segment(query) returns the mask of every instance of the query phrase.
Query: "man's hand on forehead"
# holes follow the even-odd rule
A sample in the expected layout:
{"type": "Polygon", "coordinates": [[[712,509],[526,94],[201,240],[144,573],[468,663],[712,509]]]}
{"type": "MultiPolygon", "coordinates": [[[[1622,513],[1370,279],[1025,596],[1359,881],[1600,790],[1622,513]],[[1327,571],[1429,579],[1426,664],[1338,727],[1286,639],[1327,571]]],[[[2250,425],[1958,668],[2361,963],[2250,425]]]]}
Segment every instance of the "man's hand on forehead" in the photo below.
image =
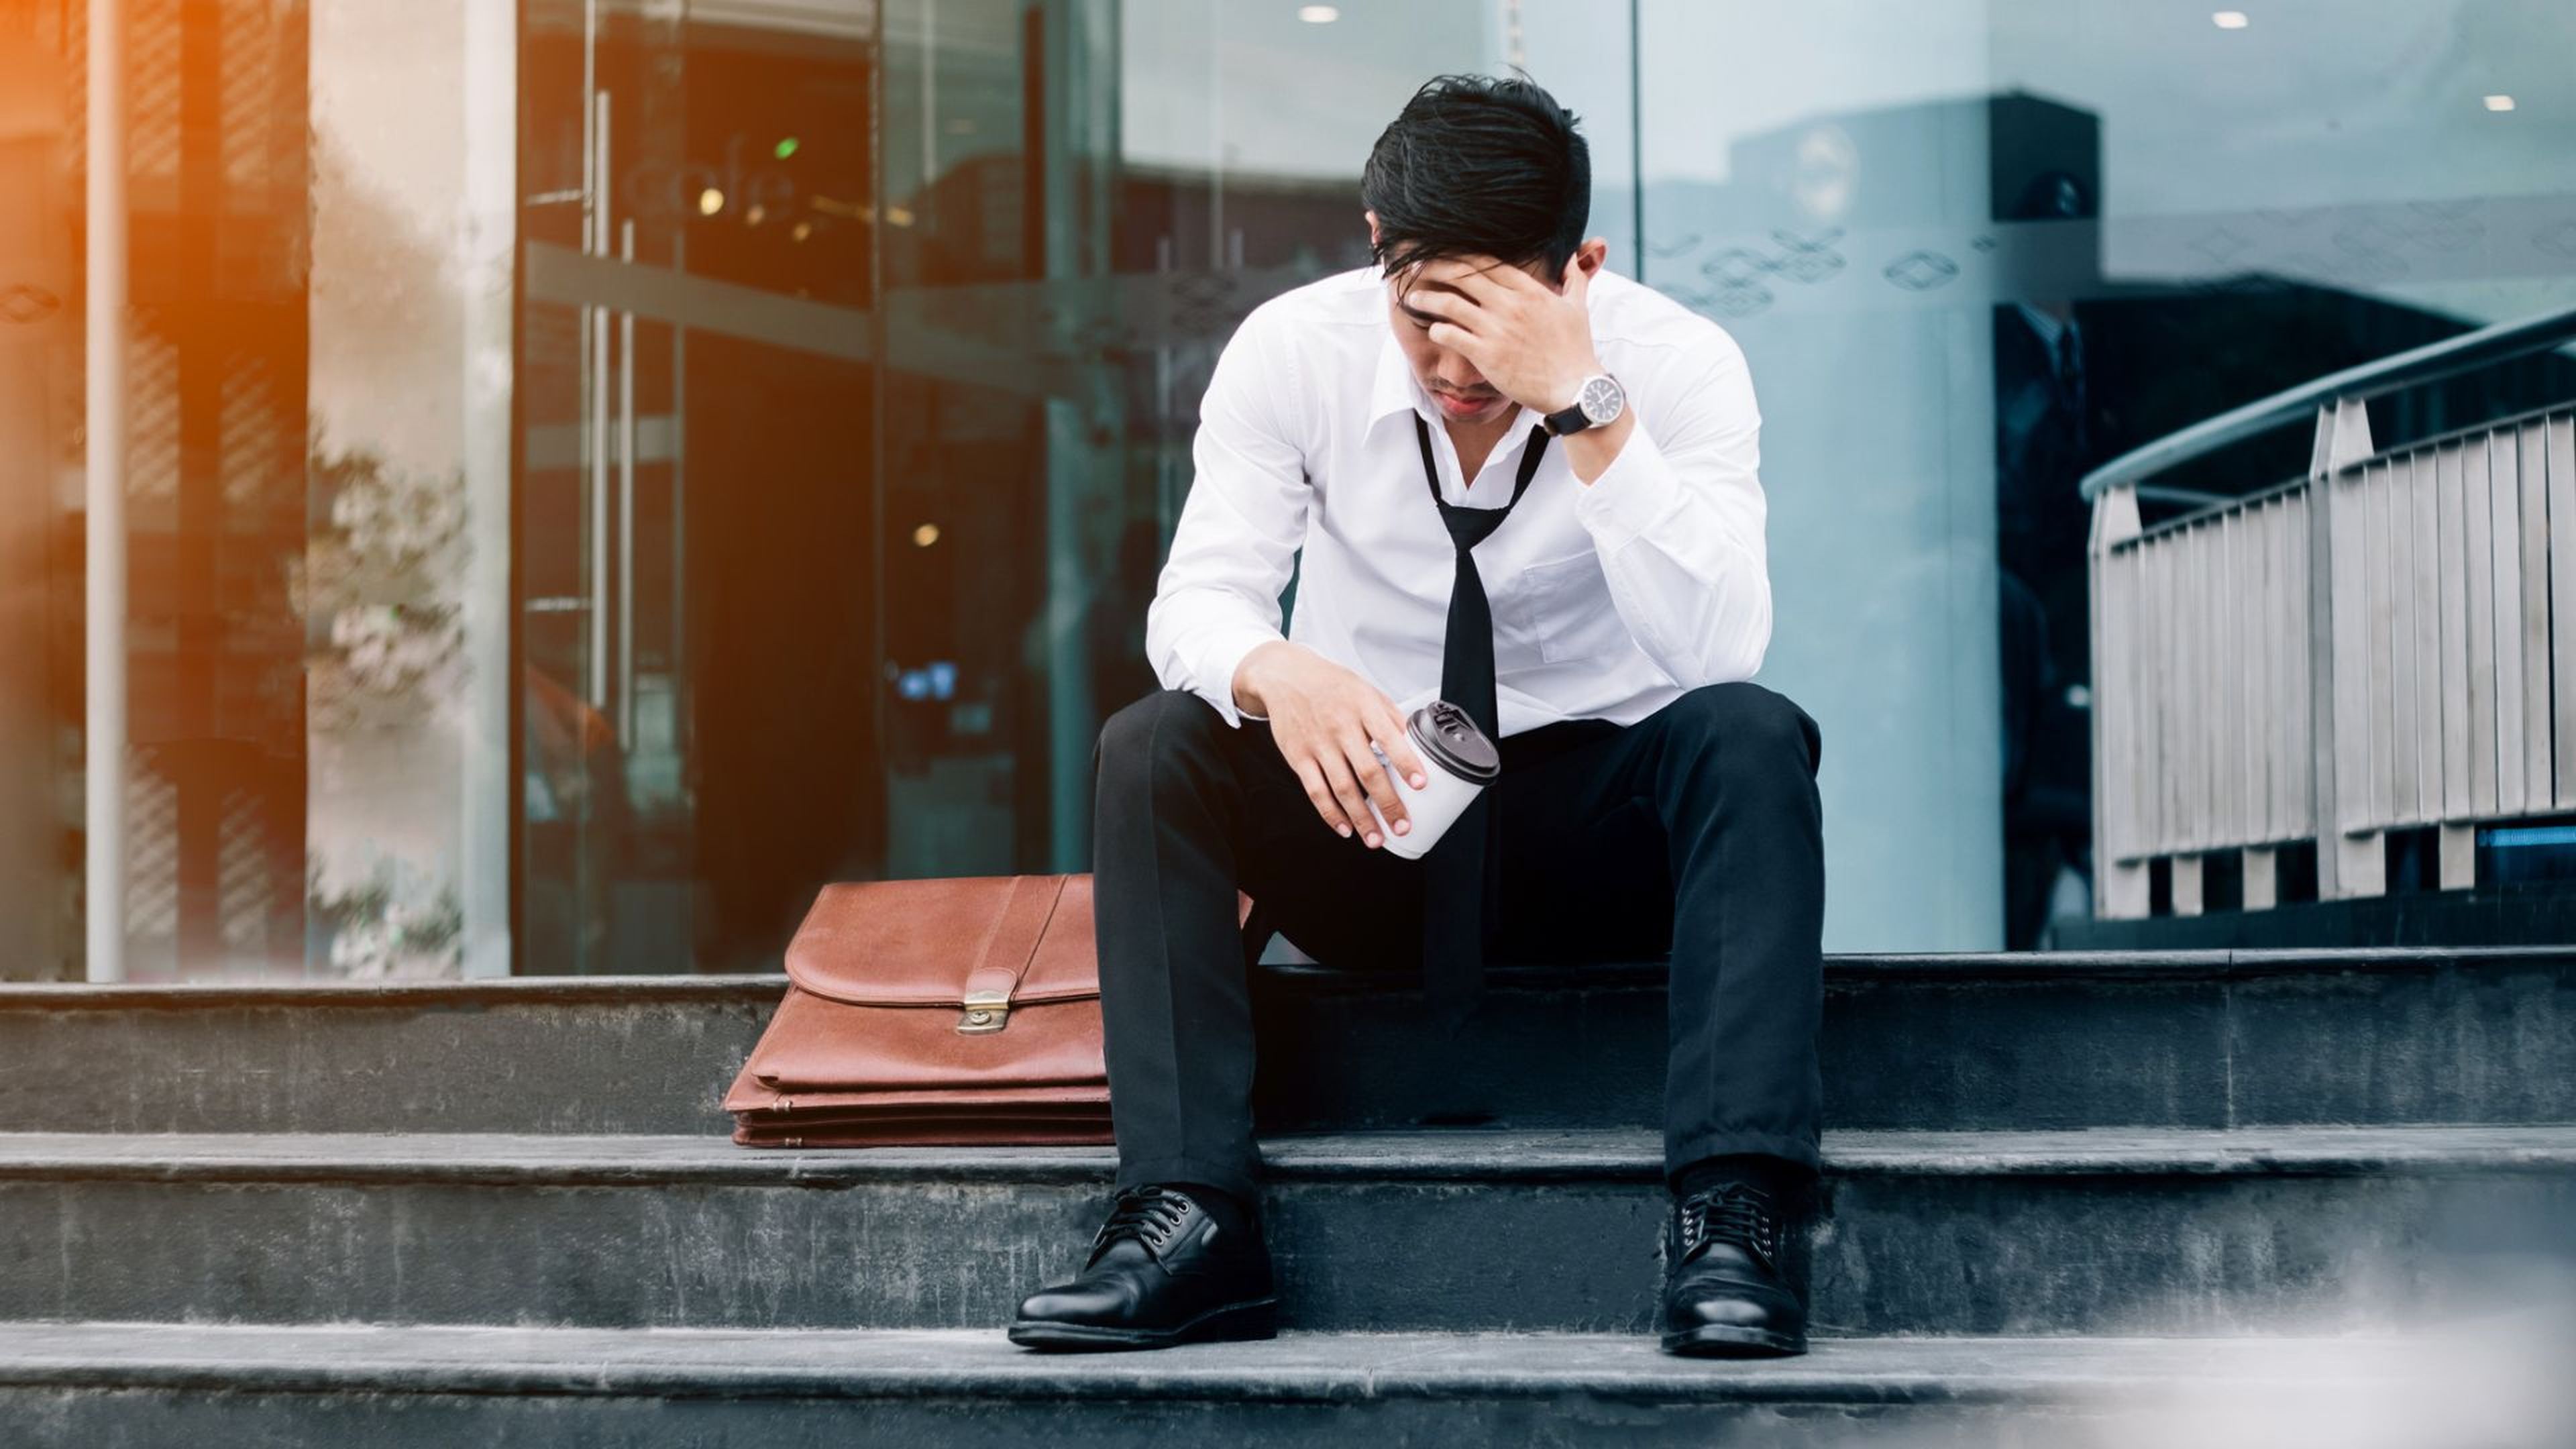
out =
{"type": "Polygon", "coordinates": [[[1462,294],[1482,304],[1491,293],[1486,289],[1509,287],[1518,282],[1528,291],[1554,294],[1523,268],[1509,265],[1491,256],[1476,254],[1468,256],[1435,258],[1416,264],[1404,274],[1404,287],[1408,293],[1416,289],[1444,290],[1462,294]]]}
{"type": "Polygon", "coordinates": [[[1427,319],[1425,339],[1464,354],[1495,389],[1519,404],[1546,413],[1569,407],[1585,376],[1603,371],[1592,339],[1588,303],[1589,274],[1571,257],[1560,287],[1550,287],[1526,271],[1485,255],[1425,260],[1410,272],[1399,304],[1419,320],[1427,319]]]}

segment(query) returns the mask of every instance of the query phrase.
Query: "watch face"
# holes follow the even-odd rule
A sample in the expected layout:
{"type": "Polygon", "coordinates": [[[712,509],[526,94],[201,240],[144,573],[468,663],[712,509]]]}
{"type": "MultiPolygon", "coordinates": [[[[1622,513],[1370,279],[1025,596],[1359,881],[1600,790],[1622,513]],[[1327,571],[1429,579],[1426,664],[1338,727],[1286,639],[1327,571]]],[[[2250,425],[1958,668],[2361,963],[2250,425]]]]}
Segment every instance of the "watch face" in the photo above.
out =
{"type": "Polygon", "coordinates": [[[1623,408],[1624,394],[1618,382],[1606,376],[1596,376],[1585,383],[1576,403],[1595,426],[1605,424],[1615,419],[1623,408]]]}

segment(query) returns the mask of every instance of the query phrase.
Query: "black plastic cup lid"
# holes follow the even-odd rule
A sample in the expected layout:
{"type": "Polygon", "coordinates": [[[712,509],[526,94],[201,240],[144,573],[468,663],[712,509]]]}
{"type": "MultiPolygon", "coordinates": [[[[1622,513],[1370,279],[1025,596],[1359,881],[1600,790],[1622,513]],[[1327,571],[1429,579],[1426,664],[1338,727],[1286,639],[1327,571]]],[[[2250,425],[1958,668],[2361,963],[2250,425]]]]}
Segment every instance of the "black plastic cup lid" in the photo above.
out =
{"type": "Polygon", "coordinates": [[[1444,700],[1435,700],[1415,710],[1408,720],[1409,731],[1422,752],[1455,776],[1483,784],[1499,776],[1500,762],[1497,747],[1461,708],[1444,700]]]}

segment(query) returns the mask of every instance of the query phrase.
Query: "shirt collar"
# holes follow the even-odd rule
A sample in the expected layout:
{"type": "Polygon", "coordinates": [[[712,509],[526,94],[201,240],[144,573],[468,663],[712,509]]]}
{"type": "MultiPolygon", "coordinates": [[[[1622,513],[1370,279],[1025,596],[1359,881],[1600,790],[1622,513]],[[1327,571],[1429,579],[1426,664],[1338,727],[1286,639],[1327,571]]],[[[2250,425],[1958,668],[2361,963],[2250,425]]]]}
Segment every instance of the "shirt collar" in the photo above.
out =
{"type": "Polygon", "coordinates": [[[1409,410],[1428,418],[1432,415],[1405,353],[1393,334],[1391,326],[1381,326],[1381,346],[1373,384],[1368,426],[1371,430],[1389,418],[1409,410]]]}

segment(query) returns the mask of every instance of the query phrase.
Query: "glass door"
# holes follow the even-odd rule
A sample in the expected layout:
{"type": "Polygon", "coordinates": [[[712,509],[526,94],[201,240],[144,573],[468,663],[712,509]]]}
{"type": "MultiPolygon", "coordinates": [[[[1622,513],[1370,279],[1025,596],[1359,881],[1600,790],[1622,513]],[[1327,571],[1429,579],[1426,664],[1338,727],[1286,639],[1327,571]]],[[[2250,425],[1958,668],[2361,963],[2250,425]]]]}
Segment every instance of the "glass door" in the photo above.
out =
{"type": "Polygon", "coordinates": [[[520,972],[645,972],[759,966],[822,876],[864,869],[877,852],[882,808],[872,768],[878,725],[870,667],[876,620],[873,288],[876,37],[867,7],[799,3],[616,5],[559,0],[529,7],[522,76],[523,258],[518,503],[520,972]]]}
{"type": "Polygon", "coordinates": [[[1103,252],[1083,239],[1106,226],[1102,171],[1075,162],[1088,129],[1065,119],[1099,103],[1107,22],[1079,4],[1009,0],[705,0],[645,5],[536,0],[523,49],[521,362],[517,540],[520,737],[520,972],[768,970],[824,881],[1080,868],[1087,859],[1089,752],[1099,721],[1086,683],[1084,605],[1115,542],[1117,510],[1090,506],[1094,479],[1117,476],[1116,405],[1068,340],[1103,252]]]}
{"type": "Polygon", "coordinates": [[[886,873],[902,877],[1080,869],[1088,866],[1090,753],[1105,706],[1092,663],[1128,600],[1111,579],[1124,500],[1126,360],[1113,345],[1119,301],[1107,278],[1115,155],[1115,6],[1018,0],[899,0],[886,8],[885,457],[886,873]]]}

